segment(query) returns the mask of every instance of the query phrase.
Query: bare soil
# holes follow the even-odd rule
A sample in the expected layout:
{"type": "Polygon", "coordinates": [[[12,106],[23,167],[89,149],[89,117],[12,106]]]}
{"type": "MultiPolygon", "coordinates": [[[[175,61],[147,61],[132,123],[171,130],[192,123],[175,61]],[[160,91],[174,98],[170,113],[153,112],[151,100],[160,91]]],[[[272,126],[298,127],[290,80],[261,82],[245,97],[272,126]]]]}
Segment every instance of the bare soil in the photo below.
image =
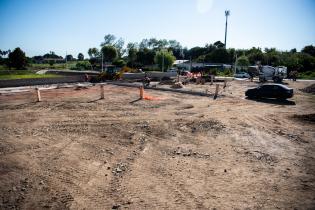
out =
{"type": "MultiPolygon", "coordinates": [[[[145,92],[157,100],[138,100],[138,89],[105,85],[105,100],[99,100],[99,87],[77,88],[62,88],[42,91],[42,102],[34,103],[34,93],[29,92],[11,93],[0,93],[0,209],[191,209],[315,209],[315,127],[314,123],[315,103],[315,95],[299,91],[312,83],[305,82],[289,82],[288,86],[295,88],[295,96],[287,101],[263,100],[255,101],[246,99],[243,91],[258,84],[245,81],[234,81],[228,83],[227,89],[221,90],[217,100],[207,97],[151,90],[145,92]]],[[[206,85],[189,85],[184,88],[195,90],[213,91],[214,86],[206,85]]]]}

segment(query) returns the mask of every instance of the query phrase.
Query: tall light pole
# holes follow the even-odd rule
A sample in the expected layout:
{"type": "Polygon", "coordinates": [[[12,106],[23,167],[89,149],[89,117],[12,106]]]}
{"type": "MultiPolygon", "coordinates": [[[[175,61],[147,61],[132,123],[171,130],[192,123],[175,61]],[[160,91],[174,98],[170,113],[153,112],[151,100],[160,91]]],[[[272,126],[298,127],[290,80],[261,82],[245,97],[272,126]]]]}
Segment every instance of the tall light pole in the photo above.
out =
{"type": "Polygon", "coordinates": [[[227,31],[227,24],[228,16],[230,15],[230,11],[228,10],[226,10],[225,13],[226,20],[225,29],[225,42],[224,43],[226,49],[226,45],[227,31]]]}

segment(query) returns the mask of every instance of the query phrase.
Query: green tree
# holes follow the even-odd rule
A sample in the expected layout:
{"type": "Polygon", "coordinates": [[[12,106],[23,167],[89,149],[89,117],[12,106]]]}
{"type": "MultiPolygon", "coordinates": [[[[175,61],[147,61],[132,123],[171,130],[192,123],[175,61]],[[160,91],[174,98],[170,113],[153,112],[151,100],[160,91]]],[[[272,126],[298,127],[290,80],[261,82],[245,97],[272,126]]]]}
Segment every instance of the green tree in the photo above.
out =
{"type": "Polygon", "coordinates": [[[117,56],[122,57],[125,52],[124,45],[125,42],[124,41],[122,38],[120,38],[116,40],[116,38],[115,36],[111,34],[108,34],[104,36],[104,42],[102,42],[100,46],[103,48],[103,47],[107,46],[111,46],[115,47],[117,52],[117,56]]]}
{"type": "Polygon", "coordinates": [[[167,51],[163,50],[161,50],[157,52],[154,59],[156,64],[158,64],[159,68],[163,71],[164,71],[170,68],[173,64],[176,59],[173,55],[172,52],[167,51]]]}
{"type": "Polygon", "coordinates": [[[315,46],[311,45],[307,45],[309,46],[305,46],[301,51],[301,52],[306,53],[310,55],[315,57],[315,46]]]}
{"type": "Polygon", "coordinates": [[[169,48],[168,46],[168,51],[172,51],[174,56],[178,59],[183,59],[184,57],[183,49],[181,45],[178,41],[174,40],[169,40],[168,42],[169,48]]]}
{"type": "Polygon", "coordinates": [[[66,55],[66,59],[67,61],[71,61],[74,60],[73,56],[69,54],[70,55],[66,55]]]}
{"type": "Polygon", "coordinates": [[[63,57],[61,56],[56,55],[55,52],[51,51],[50,52],[43,55],[43,58],[46,59],[63,59],[63,57]]]}
{"type": "Polygon", "coordinates": [[[98,49],[94,47],[95,48],[89,48],[88,50],[88,54],[90,57],[91,58],[95,58],[100,56],[100,53],[98,49]]]}
{"type": "Polygon", "coordinates": [[[229,54],[225,48],[218,48],[216,49],[212,52],[206,55],[205,58],[205,62],[220,63],[228,63],[230,59],[230,58],[229,54]]]}
{"type": "Polygon", "coordinates": [[[119,38],[114,44],[113,46],[116,48],[119,58],[120,57],[124,56],[122,55],[125,54],[124,43],[125,43],[123,39],[121,38],[119,38]]]}
{"type": "Polygon", "coordinates": [[[237,59],[236,65],[240,67],[241,67],[242,70],[247,68],[249,65],[249,61],[247,57],[247,56],[244,55],[240,57],[237,59]]]}
{"type": "Polygon", "coordinates": [[[156,53],[154,50],[146,48],[142,49],[140,49],[137,53],[137,58],[136,62],[141,66],[149,65],[153,65],[155,62],[154,60],[156,53]]]}
{"type": "Polygon", "coordinates": [[[81,53],[79,53],[77,57],[79,61],[83,61],[84,59],[84,55],[81,53]]]}
{"type": "Polygon", "coordinates": [[[9,66],[18,69],[25,69],[25,68],[27,64],[27,59],[24,52],[18,47],[19,48],[15,48],[15,50],[13,52],[9,53],[9,66]]]}
{"type": "Polygon", "coordinates": [[[113,62],[113,60],[115,60],[117,58],[118,54],[116,48],[113,46],[108,46],[110,45],[102,47],[101,51],[103,55],[104,61],[109,62],[113,62]]]}
{"type": "Polygon", "coordinates": [[[131,67],[133,68],[135,63],[137,59],[137,54],[138,50],[137,49],[132,47],[132,49],[131,47],[128,51],[128,62],[130,63],[130,67],[131,67]]]}
{"type": "Polygon", "coordinates": [[[122,59],[118,59],[114,60],[112,64],[118,67],[122,67],[126,65],[126,62],[122,59]]]}
{"type": "Polygon", "coordinates": [[[299,53],[298,56],[298,61],[301,66],[300,72],[301,71],[306,71],[315,70],[315,57],[311,56],[310,54],[304,53],[299,53]]]}
{"type": "Polygon", "coordinates": [[[108,34],[104,36],[104,42],[101,43],[101,47],[108,46],[106,45],[111,45],[113,46],[116,39],[116,38],[115,36],[111,34],[108,34]]]}
{"type": "Polygon", "coordinates": [[[201,56],[205,54],[206,50],[205,48],[201,47],[195,47],[191,48],[188,52],[188,54],[189,58],[194,59],[192,60],[196,59],[201,56]]]}
{"type": "Polygon", "coordinates": [[[253,54],[249,54],[248,57],[250,64],[255,64],[259,62],[260,64],[261,62],[261,61],[265,60],[264,55],[263,53],[251,53],[253,54]]]}
{"type": "Polygon", "coordinates": [[[213,45],[217,47],[218,48],[224,48],[225,45],[223,45],[225,44],[220,41],[216,41],[213,45]]]}
{"type": "Polygon", "coordinates": [[[76,68],[80,70],[90,70],[92,67],[91,63],[88,61],[80,61],[76,63],[76,68]]]}
{"type": "Polygon", "coordinates": [[[149,40],[148,39],[144,39],[140,42],[139,47],[141,49],[149,48],[149,40]]]}

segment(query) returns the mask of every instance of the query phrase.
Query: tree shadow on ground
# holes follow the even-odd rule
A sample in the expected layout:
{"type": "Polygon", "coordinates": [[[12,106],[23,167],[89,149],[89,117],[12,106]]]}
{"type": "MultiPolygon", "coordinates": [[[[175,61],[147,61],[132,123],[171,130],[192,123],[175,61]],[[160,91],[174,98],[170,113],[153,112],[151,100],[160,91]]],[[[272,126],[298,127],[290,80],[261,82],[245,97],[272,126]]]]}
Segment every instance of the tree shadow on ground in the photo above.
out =
{"type": "Polygon", "coordinates": [[[258,81],[254,81],[251,83],[260,85],[267,84],[276,84],[289,85],[289,83],[285,81],[284,81],[277,83],[271,82],[273,81],[263,82],[258,81]]]}
{"type": "Polygon", "coordinates": [[[297,104],[293,101],[285,99],[275,99],[263,98],[255,99],[251,99],[247,97],[246,98],[247,100],[251,100],[253,101],[265,103],[279,105],[295,105],[297,104]]]}

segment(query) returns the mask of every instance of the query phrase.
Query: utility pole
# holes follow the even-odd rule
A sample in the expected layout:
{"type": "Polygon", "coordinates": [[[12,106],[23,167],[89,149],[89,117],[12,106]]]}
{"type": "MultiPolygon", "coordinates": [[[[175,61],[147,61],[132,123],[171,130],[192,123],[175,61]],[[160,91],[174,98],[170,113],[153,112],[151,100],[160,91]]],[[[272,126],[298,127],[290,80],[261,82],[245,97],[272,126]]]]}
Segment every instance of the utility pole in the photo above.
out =
{"type": "Polygon", "coordinates": [[[65,65],[67,70],[67,52],[66,50],[66,55],[65,60],[66,64],[65,65]]]}
{"type": "Polygon", "coordinates": [[[192,67],[192,59],[190,55],[190,63],[189,70],[191,73],[192,67]]]}
{"type": "Polygon", "coordinates": [[[226,10],[225,13],[226,20],[225,29],[225,42],[224,43],[226,49],[226,45],[227,31],[227,24],[228,16],[230,15],[230,11],[228,10],[226,10]]]}
{"type": "Polygon", "coordinates": [[[164,52],[162,52],[163,57],[162,58],[162,72],[164,72],[164,52]]]}
{"type": "Polygon", "coordinates": [[[234,67],[234,74],[236,74],[236,70],[237,60],[237,54],[235,54],[235,58],[234,67]]]}
{"type": "Polygon", "coordinates": [[[102,69],[101,72],[103,72],[103,52],[101,53],[102,55],[102,60],[101,58],[102,66],[101,64],[102,69]]]}

